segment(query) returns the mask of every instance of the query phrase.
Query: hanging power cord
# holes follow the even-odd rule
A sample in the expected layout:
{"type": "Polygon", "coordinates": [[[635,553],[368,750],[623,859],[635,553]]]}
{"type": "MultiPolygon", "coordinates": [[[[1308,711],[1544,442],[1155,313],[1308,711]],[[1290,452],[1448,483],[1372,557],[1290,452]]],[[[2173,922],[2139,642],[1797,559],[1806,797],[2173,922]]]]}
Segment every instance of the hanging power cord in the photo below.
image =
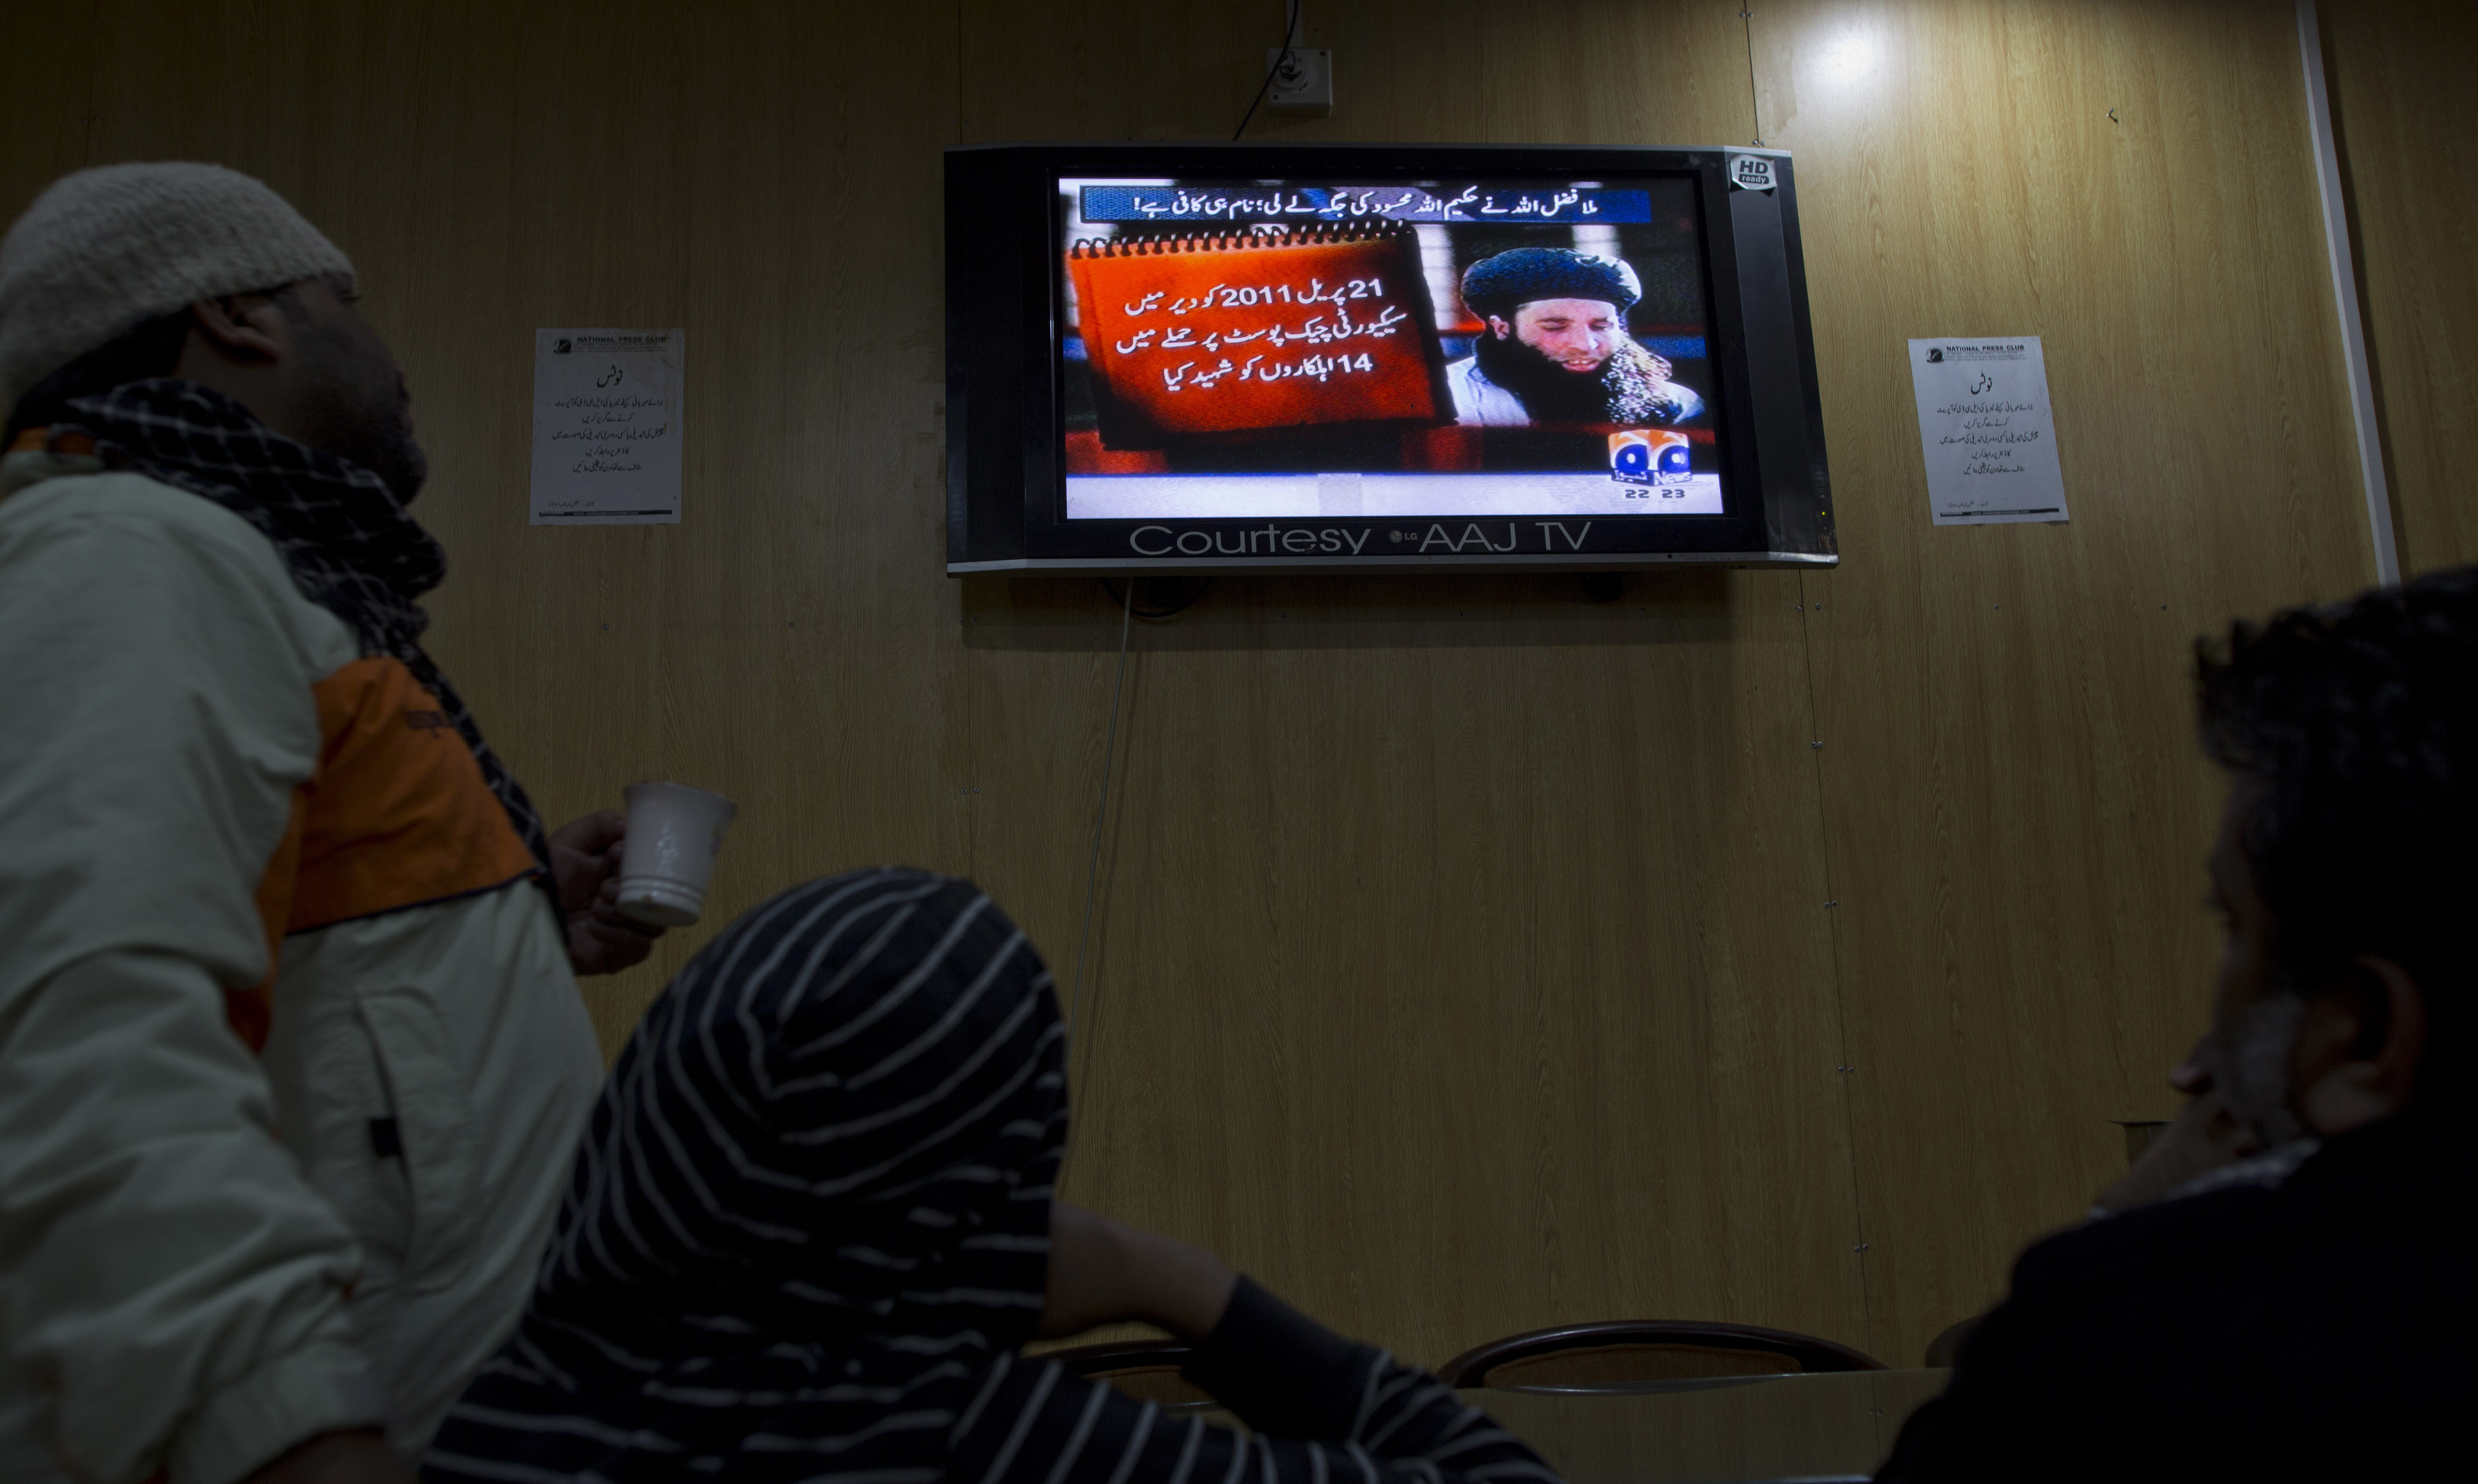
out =
{"type": "Polygon", "coordinates": [[[1752,37],[1752,12],[1750,8],[1739,13],[1744,25],[1751,97],[1751,118],[1754,123],[1754,136],[1750,147],[1759,148],[1764,147],[1760,133],[1759,99],[1752,37]]]}
{"type": "Polygon", "coordinates": [[[1136,582],[1129,578],[1123,612],[1122,639],[1105,740],[1105,754],[1088,868],[1087,895],[1065,1027],[1071,1058],[1077,1044],[1077,1013],[1093,924],[1098,883],[1098,868],[1114,759],[1116,723],[1119,717],[1134,607],[1136,582]]]}
{"type": "Polygon", "coordinates": [[[1302,0],[1292,0],[1289,20],[1280,55],[1269,69],[1257,94],[1231,138],[1234,142],[1240,138],[1269,92],[1272,83],[1291,59],[1292,52],[1298,45],[1302,0]]]}

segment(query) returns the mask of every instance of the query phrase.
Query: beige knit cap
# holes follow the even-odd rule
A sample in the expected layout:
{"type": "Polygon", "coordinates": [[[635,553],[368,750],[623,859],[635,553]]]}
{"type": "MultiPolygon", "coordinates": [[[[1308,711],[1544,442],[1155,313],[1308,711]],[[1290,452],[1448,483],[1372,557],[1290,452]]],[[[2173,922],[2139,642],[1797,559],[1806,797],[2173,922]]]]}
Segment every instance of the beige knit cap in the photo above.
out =
{"type": "Polygon", "coordinates": [[[145,320],[203,298],[266,289],[326,274],[353,274],[348,259],[277,193],[256,179],[214,163],[156,163],[101,166],[66,175],[39,195],[0,241],[0,414],[46,375],[145,320]]]}

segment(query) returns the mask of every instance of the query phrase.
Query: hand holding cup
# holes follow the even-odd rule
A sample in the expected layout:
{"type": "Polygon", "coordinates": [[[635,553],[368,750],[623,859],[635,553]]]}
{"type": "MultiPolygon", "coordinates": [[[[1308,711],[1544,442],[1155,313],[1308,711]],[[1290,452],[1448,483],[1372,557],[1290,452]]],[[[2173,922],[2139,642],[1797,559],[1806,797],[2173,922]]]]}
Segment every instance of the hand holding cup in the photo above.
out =
{"type": "Polygon", "coordinates": [[[549,835],[550,863],[567,949],[573,971],[581,975],[612,974],[645,960],[662,929],[623,916],[618,906],[618,884],[626,821],[619,812],[605,809],[571,821],[549,835]]]}
{"type": "Polygon", "coordinates": [[[697,921],[724,831],[736,816],[738,806],[721,794],[676,783],[647,782],[631,785],[625,792],[628,811],[623,857],[618,878],[616,904],[621,914],[655,928],[685,926],[697,921]]]}

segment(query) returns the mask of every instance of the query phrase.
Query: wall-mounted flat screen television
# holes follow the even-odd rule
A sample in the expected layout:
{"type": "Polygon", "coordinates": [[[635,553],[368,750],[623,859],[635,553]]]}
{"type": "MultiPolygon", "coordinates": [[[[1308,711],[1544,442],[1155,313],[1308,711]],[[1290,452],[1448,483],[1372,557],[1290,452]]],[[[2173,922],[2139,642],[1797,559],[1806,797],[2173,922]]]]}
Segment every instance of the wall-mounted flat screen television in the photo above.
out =
{"type": "Polygon", "coordinates": [[[1184,572],[1567,566],[1600,570],[1687,563],[1831,566],[1836,555],[1790,158],[1748,149],[1050,144],[959,147],[946,154],[949,573],[1037,570],[1184,572]]]}

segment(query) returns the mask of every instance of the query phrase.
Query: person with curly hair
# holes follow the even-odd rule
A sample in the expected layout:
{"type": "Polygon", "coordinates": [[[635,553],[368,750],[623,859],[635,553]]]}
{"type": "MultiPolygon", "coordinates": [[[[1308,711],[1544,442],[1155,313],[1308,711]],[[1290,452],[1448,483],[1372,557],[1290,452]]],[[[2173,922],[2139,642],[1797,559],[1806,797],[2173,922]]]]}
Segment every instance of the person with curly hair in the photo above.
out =
{"type": "Polygon", "coordinates": [[[2209,869],[2224,931],[2212,1025],[2170,1079],[2190,1100],[2164,1137],[2097,1204],[2090,1222],[2035,1245],[2017,1262],[2009,1297],[1967,1333],[1948,1393],[1911,1417],[1880,1480],[2412,1477],[2466,1449],[2466,1402],[2478,1371],[2467,1338],[2478,1326],[2478,1117],[2472,1076],[2478,949],[2467,929],[2478,871],[2478,568],[2460,568],[2330,607],[2294,609],[2198,645],[2197,690],[2204,749],[2230,773],[2230,790],[2209,869]]]}

